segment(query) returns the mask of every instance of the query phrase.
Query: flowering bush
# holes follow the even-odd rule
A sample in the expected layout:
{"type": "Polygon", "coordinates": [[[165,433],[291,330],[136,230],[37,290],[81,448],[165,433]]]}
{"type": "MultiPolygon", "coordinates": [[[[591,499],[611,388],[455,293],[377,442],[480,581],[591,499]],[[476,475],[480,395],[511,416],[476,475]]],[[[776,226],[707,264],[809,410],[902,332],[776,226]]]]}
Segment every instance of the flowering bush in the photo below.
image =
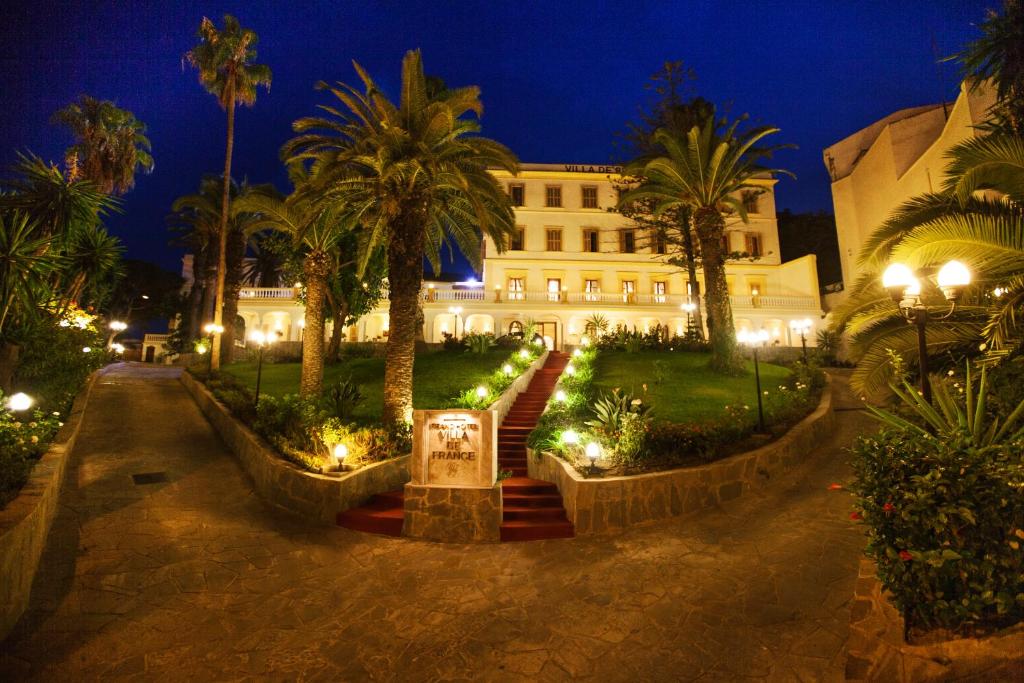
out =
{"type": "Polygon", "coordinates": [[[967,371],[965,385],[933,377],[934,405],[926,403],[908,384],[893,388],[906,408],[902,415],[879,410],[872,411],[888,427],[877,435],[858,439],[854,449],[856,509],[852,517],[863,520],[869,531],[867,554],[876,562],[879,577],[903,613],[908,627],[968,628],[1006,625],[1024,620],[1024,450],[1024,400],[1006,414],[986,414],[987,385],[984,373],[977,387],[967,371]]]}
{"type": "MultiPolygon", "coordinates": [[[[29,415],[13,414],[6,410],[0,410],[0,508],[13,497],[23,484],[27,477],[34,461],[41,457],[61,426],[60,413],[55,411],[50,413],[37,409],[29,415]]],[[[4,396],[0,395],[0,401],[5,402],[4,396]]]]}

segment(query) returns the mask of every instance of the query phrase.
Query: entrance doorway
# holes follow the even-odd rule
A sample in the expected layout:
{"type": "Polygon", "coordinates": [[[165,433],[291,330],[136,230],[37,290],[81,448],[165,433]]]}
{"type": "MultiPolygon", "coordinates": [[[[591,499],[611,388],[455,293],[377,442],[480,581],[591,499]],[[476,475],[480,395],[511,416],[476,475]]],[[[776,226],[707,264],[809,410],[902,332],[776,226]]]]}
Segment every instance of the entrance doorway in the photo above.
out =
{"type": "Polygon", "coordinates": [[[558,328],[559,324],[555,322],[536,322],[537,332],[543,337],[545,345],[548,349],[553,351],[559,348],[558,328]]]}
{"type": "Polygon", "coordinates": [[[150,363],[154,362],[155,353],[156,347],[150,346],[146,348],[144,360],[145,358],[145,362],[150,363]]]}

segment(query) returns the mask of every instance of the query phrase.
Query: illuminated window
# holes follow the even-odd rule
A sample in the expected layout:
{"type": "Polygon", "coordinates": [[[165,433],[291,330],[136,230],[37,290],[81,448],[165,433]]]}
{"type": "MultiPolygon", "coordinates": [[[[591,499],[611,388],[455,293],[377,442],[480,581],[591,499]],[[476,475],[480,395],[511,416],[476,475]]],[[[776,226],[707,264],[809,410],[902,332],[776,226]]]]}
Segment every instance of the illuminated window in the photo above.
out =
{"type": "Polygon", "coordinates": [[[562,207],[562,190],[561,186],[555,185],[546,185],[545,200],[545,206],[553,208],[562,207]]]}
{"type": "Polygon", "coordinates": [[[594,209],[598,208],[598,195],[596,186],[582,186],[582,208],[589,208],[594,209]]]}
{"type": "Polygon", "coordinates": [[[762,239],[761,233],[748,233],[745,235],[746,251],[751,257],[761,257],[763,254],[762,239]]]}
{"type": "Polygon", "coordinates": [[[556,302],[560,301],[561,289],[561,280],[557,278],[549,278],[547,281],[547,295],[548,301],[556,302]]]}
{"type": "Polygon", "coordinates": [[[600,301],[600,291],[601,293],[600,281],[595,279],[588,279],[584,281],[584,300],[592,302],[600,301]]]}
{"type": "Polygon", "coordinates": [[[596,253],[600,251],[599,244],[599,231],[596,229],[583,229],[583,251],[586,252],[596,253]]]}
{"type": "Polygon", "coordinates": [[[525,298],[524,283],[524,279],[520,277],[513,277],[508,279],[508,300],[522,300],[525,298]]]}
{"type": "Polygon", "coordinates": [[[550,228],[546,230],[546,247],[547,251],[562,251],[562,230],[550,228]]]}
{"type": "Polygon", "coordinates": [[[520,207],[525,206],[525,188],[523,184],[509,184],[509,193],[510,203],[515,207],[520,207]]]}
{"type": "Polygon", "coordinates": [[[653,283],[654,293],[654,298],[656,303],[665,303],[667,299],[667,284],[663,281],[657,281],[653,283]]]}
{"type": "Polygon", "coordinates": [[[635,281],[631,280],[624,280],[622,283],[622,287],[623,303],[632,303],[635,298],[635,281]]]}
{"type": "Polygon", "coordinates": [[[636,247],[635,231],[631,229],[624,229],[620,231],[620,251],[623,253],[635,253],[636,247]]]}
{"type": "Polygon", "coordinates": [[[521,227],[517,227],[511,238],[510,250],[517,251],[522,251],[525,247],[525,229],[521,227]]]}

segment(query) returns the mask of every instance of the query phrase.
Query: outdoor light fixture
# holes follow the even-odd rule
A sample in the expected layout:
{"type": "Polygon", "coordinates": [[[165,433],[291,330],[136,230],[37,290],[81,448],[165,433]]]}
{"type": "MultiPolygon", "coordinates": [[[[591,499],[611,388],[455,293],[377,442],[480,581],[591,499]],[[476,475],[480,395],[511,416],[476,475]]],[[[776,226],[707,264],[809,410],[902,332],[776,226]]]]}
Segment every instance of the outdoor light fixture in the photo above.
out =
{"type": "Polygon", "coordinates": [[[809,319],[805,319],[801,320],[795,320],[790,322],[790,326],[794,333],[799,335],[801,340],[803,361],[806,365],[807,361],[807,355],[806,336],[810,331],[812,327],[812,321],[809,319]]]}
{"type": "MultiPolygon", "coordinates": [[[[224,326],[214,323],[208,323],[203,328],[203,329],[209,337],[209,347],[211,350],[215,348],[214,341],[214,336],[217,335],[222,334],[224,330],[224,326]]],[[[211,351],[209,358],[208,374],[212,374],[213,354],[211,351]]]]}
{"type": "Polygon", "coordinates": [[[124,354],[125,348],[121,343],[116,343],[111,346],[111,348],[114,352],[120,354],[124,354]]]}
{"type": "Polygon", "coordinates": [[[26,410],[30,408],[34,402],[32,398],[23,392],[19,392],[12,395],[8,398],[7,405],[8,410],[14,412],[18,412],[26,410]]]}
{"type": "Polygon", "coordinates": [[[63,319],[59,321],[59,326],[65,328],[70,327],[71,324],[69,320],[63,319]]]}
{"type": "Polygon", "coordinates": [[[524,359],[529,357],[529,351],[525,348],[520,350],[519,354],[521,358],[525,358],[524,359]]]}
{"type": "Polygon", "coordinates": [[[195,349],[196,353],[202,355],[208,352],[208,347],[204,344],[201,343],[196,345],[195,349]]]}
{"type": "Polygon", "coordinates": [[[455,326],[455,339],[458,340],[459,336],[459,328],[460,316],[463,310],[462,306],[453,306],[448,308],[448,312],[454,316],[455,326]]]}
{"type": "Polygon", "coordinates": [[[510,376],[513,374],[514,369],[511,364],[507,363],[503,365],[502,369],[505,375],[510,376]]]}
{"type": "MultiPolygon", "coordinates": [[[[930,316],[927,307],[921,299],[921,283],[919,279],[909,267],[901,263],[893,263],[888,266],[881,277],[883,285],[899,308],[900,313],[907,323],[916,325],[918,336],[919,370],[921,385],[921,394],[926,402],[931,403],[932,394],[929,378],[926,332],[926,326],[930,316]]],[[[969,268],[961,262],[952,259],[939,269],[936,279],[939,288],[950,305],[948,312],[934,319],[943,320],[952,315],[962,292],[971,282],[971,274],[969,268]]]]}
{"type": "Polygon", "coordinates": [[[565,402],[567,398],[566,392],[563,390],[558,390],[555,394],[555,400],[559,402],[565,402]]]}
{"type": "Polygon", "coordinates": [[[581,339],[581,345],[585,347],[589,346],[590,345],[590,341],[589,337],[585,336],[584,335],[581,339]]]}
{"type": "Polygon", "coordinates": [[[481,385],[476,388],[476,394],[478,398],[482,399],[486,398],[488,394],[488,390],[483,386],[481,385]]]}
{"type": "Polygon", "coordinates": [[[757,395],[758,415],[758,430],[761,434],[766,432],[764,417],[761,385],[760,383],[758,353],[758,346],[766,342],[769,338],[769,334],[764,330],[760,330],[756,332],[749,332],[746,330],[741,330],[737,335],[737,340],[742,344],[749,346],[752,350],[755,369],[755,379],[757,395]]]}
{"type": "Polygon", "coordinates": [[[590,463],[591,471],[596,470],[596,463],[601,455],[601,446],[596,442],[589,442],[585,448],[585,454],[590,463]]]}
{"type": "Polygon", "coordinates": [[[579,434],[575,431],[570,429],[564,431],[561,436],[561,440],[563,444],[570,445],[577,445],[579,442],[579,434]]]}
{"type": "Polygon", "coordinates": [[[89,353],[92,351],[91,347],[87,346],[86,346],[82,348],[82,352],[85,353],[89,353]]]}
{"type": "Polygon", "coordinates": [[[576,372],[576,369],[574,365],[570,363],[565,368],[565,373],[570,376],[574,376],[576,372]]]}
{"type": "Polygon", "coordinates": [[[581,357],[582,355],[582,351],[578,348],[573,351],[573,356],[577,358],[581,357]]]}
{"type": "Polygon", "coordinates": [[[127,324],[124,322],[115,320],[109,323],[109,328],[115,332],[119,332],[123,331],[127,328],[127,324]]]}
{"type": "Polygon", "coordinates": [[[338,443],[333,448],[333,454],[337,462],[340,471],[343,467],[343,463],[348,454],[348,449],[346,445],[342,443],[338,443]]]}
{"type": "Polygon", "coordinates": [[[276,341],[277,334],[273,332],[265,333],[260,330],[255,330],[248,335],[250,340],[257,344],[258,349],[257,354],[257,373],[254,403],[254,407],[258,406],[260,394],[261,377],[264,348],[276,341]]]}

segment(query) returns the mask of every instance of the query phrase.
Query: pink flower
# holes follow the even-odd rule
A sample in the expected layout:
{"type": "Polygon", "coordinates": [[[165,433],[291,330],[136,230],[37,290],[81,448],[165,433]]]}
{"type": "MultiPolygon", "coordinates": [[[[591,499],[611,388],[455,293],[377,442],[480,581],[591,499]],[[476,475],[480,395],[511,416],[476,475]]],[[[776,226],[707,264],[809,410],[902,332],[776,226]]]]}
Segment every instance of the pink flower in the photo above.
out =
{"type": "Polygon", "coordinates": [[[893,512],[895,509],[894,505],[890,502],[888,502],[884,504],[882,508],[884,512],[889,513],[893,512]]]}
{"type": "Polygon", "coordinates": [[[899,555],[900,559],[904,561],[909,561],[913,559],[913,555],[909,551],[905,550],[900,550],[899,555]]]}

